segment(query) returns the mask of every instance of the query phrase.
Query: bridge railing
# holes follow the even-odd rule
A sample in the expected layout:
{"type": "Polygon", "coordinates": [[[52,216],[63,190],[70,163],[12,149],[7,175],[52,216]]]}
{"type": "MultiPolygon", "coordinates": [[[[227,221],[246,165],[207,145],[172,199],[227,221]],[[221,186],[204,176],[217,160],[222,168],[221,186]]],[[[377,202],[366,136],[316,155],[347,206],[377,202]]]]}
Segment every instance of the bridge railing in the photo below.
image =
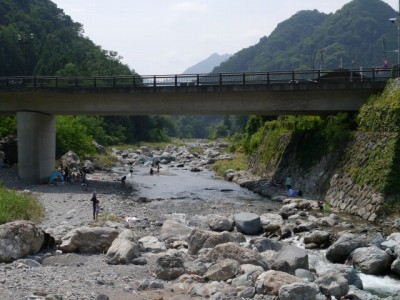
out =
{"type": "Polygon", "coordinates": [[[283,71],[259,72],[229,73],[187,74],[171,75],[113,76],[75,77],[39,76],[20,76],[0,77],[0,89],[17,87],[34,88],[146,88],[169,87],[202,86],[254,85],[287,84],[316,84],[338,82],[386,81],[393,77],[392,70],[388,68],[359,68],[361,69],[315,70],[283,71]]]}

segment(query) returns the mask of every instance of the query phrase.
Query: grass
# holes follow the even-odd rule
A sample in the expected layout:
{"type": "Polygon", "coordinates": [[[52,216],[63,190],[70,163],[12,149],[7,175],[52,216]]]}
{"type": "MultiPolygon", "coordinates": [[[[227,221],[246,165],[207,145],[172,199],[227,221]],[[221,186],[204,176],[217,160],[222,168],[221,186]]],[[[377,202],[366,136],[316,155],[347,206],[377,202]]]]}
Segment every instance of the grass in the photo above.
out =
{"type": "Polygon", "coordinates": [[[124,224],[124,220],[121,218],[113,214],[106,212],[104,213],[100,213],[98,219],[90,222],[89,225],[93,227],[102,226],[108,221],[124,224]]]}
{"type": "Polygon", "coordinates": [[[8,222],[19,220],[25,220],[36,221],[41,219],[44,215],[44,207],[40,204],[36,198],[31,195],[18,193],[16,191],[10,190],[6,188],[0,184],[0,224],[4,224],[8,222]]]}
{"type": "Polygon", "coordinates": [[[215,171],[218,176],[224,176],[225,172],[229,169],[232,169],[237,171],[244,170],[248,170],[248,166],[247,157],[246,155],[238,152],[232,160],[220,160],[216,162],[213,166],[213,170],[215,171]]]}

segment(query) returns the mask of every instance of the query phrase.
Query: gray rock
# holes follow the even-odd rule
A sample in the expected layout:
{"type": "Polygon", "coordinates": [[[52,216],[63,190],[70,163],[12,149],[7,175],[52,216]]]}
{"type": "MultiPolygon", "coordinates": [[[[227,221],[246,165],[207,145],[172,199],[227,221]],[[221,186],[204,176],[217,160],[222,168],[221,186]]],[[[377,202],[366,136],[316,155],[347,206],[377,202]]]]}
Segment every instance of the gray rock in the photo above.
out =
{"type": "Polygon", "coordinates": [[[241,264],[251,264],[263,267],[263,269],[267,269],[267,264],[262,258],[257,251],[250,250],[243,247],[235,243],[229,242],[224,244],[220,244],[214,247],[207,255],[208,258],[215,262],[215,261],[228,258],[233,259],[237,261],[241,264]]]}
{"type": "Polygon", "coordinates": [[[305,235],[304,238],[304,243],[307,244],[313,243],[317,245],[325,245],[329,243],[330,241],[331,233],[326,231],[316,230],[312,232],[305,235]]]}
{"type": "Polygon", "coordinates": [[[364,246],[364,241],[362,237],[349,233],[345,233],[333,244],[329,247],[326,254],[326,258],[331,261],[337,263],[344,263],[344,262],[354,249],[364,246]]]}
{"type": "Polygon", "coordinates": [[[317,285],[313,283],[299,282],[298,283],[294,283],[287,285],[282,286],[279,290],[279,299],[282,300],[314,300],[317,295],[319,291],[319,289],[317,285]]]}
{"type": "Polygon", "coordinates": [[[142,247],[143,251],[148,252],[154,253],[158,253],[166,251],[166,246],[164,242],[160,242],[156,237],[152,236],[147,236],[142,238],[138,241],[142,244],[142,247]]]}
{"type": "Polygon", "coordinates": [[[399,275],[400,275],[400,258],[397,258],[391,265],[391,270],[395,273],[399,275]]]}
{"type": "Polygon", "coordinates": [[[140,255],[140,248],[137,235],[130,229],[126,229],[121,233],[118,236],[113,242],[108,250],[106,255],[106,259],[109,264],[127,264],[131,262],[134,258],[138,258],[140,255]]]}
{"type": "Polygon", "coordinates": [[[347,279],[341,275],[335,272],[332,272],[327,274],[316,279],[314,282],[319,287],[320,291],[324,294],[329,294],[336,297],[338,299],[342,296],[347,294],[349,290],[349,285],[347,279]]]}
{"type": "Polygon", "coordinates": [[[181,256],[175,255],[163,255],[158,258],[156,262],[155,273],[157,278],[164,280],[173,280],[177,278],[181,275],[185,273],[184,261],[181,256]]]}
{"type": "Polygon", "coordinates": [[[240,233],[229,232],[225,232],[219,233],[211,231],[194,229],[191,233],[188,239],[188,253],[192,255],[196,255],[200,249],[205,248],[213,248],[217,245],[229,242],[235,242],[240,243],[246,241],[245,237],[240,233]]]}
{"type": "Polygon", "coordinates": [[[0,226],[0,262],[11,262],[17,259],[22,258],[30,254],[34,254],[38,252],[41,248],[44,242],[44,232],[33,223],[26,221],[17,221],[4,224],[0,226]]]}
{"type": "Polygon", "coordinates": [[[213,215],[208,217],[208,224],[211,230],[219,232],[226,231],[232,231],[234,228],[234,221],[232,218],[228,218],[224,216],[217,215],[213,215]]]}
{"type": "Polygon", "coordinates": [[[165,241],[165,240],[169,239],[180,240],[185,241],[189,236],[192,230],[191,228],[174,220],[166,220],[163,224],[161,230],[161,239],[165,241]]]}
{"type": "Polygon", "coordinates": [[[356,249],[352,252],[353,264],[358,269],[364,273],[369,274],[378,275],[387,273],[388,270],[392,261],[391,257],[383,250],[373,246],[371,247],[364,247],[356,249]]]}
{"type": "Polygon", "coordinates": [[[275,257],[274,263],[272,264],[271,269],[285,272],[293,275],[295,274],[295,270],[300,268],[308,270],[309,268],[308,259],[308,255],[304,249],[294,246],[287,246],[279,251],[275,257]]]}
{"type": "Polygon", "coordinates": [[[260,216],[254,213],[242,212],[243,213],[236,214],[234,217],[235,224],[237,231],[238,231],[246,235],[255,235],[260,233],[262,229],[260,218],[260,216]]]}
{"type": "Polygon", "coordinates": [[[236,260],[230,259],[222,259],[224,260],[219,260],[208,268],[207,272],[205,273],[204,277],[214,281],[225,281],[229,279],[233,278],[239,273],[240,269],[240,265],[236,260]]]}
{"type": "Polygon", "coordinates": [[[300,278],[303,279],[304,282],[313,282],[315,279],[315,277],[313,273],[308,270],[304,269],[296,269],[295,272],[295,276],[300,278]]]}
{"type": "Polygon", "coordinates": [[[260,238],[255,238],[250,240],[250,244],[254,245],[259,252],[263,252],[267,250],[271,250],[278,251],[282,249],[285,245],[284,243],[267,238],[263,237],[258,237],[260,238]]]}
{"type": "Polygon", "coordinates": [[[283,286],[298,282],[302,282],[301,279],[287,273],[273,270],[270,270],[263,273],[258,277],[255,285],[257,294],[270,294],[278,296],[280,288],[283,286]]]}
{"type": "Polygon", "coordinates": [[[117,237],[119,233],[116,229],[112,228],[96,227],[93,228],[89,227],[80,227],[73,230],[66,234],[61,240],[62,242],[59,249],[65,252],[95,253],[103,253],[107,251],[116,237],[117,237]]]}

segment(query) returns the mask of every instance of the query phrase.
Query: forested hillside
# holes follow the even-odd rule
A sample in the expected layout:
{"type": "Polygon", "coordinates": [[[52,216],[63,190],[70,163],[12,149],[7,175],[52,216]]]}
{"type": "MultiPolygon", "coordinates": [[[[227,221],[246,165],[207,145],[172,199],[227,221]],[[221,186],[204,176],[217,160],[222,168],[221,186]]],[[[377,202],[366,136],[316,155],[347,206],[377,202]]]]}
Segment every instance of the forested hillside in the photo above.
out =
{"type": "MultiPolygon", "coordinates": [[[[134,70],[121,62],[121,57],[116,51],[103,49],[84,35],[84,28],[82,24],[75,22],[50,0],[0,0],[0,76],[22,76],[29,75],[80,76],[119,75],[130,75],[135,74],[134,70]]],[[[58,116],[57,121],[57,153],[60,155],[71,149],[81,153],[90,153],[94,149],[92,141],[95,140],[103,145],[128,144],[140,141],[166,141],[170,136],[185,137],[209,137],[208,127],[216,125],[215,118],[178,117],[174,118],[162,116],[58,116]]],[[[0,117],[0,138],[16,132],[16,125],[14,117],[0,117]]]]}
{"type": "Polygon", "coordinates": [[[290,18],[280,23],[277,27],[269,36],[262,37],[257,44],[236,53],[230,59],[214,69],[214,72],[270,71],[275,70],[310,69],[332,69],[341,67],[350,68],[383,66],[383,59],[388,59],[390,65],[397,64],[397,55],[392,51],[397,49],[397,26],[388,20],[398,15],[388,4],[380,0],[353,0],[334,13],[330,14],[321,13],[315,10],[311,11],[300,11],[290,18]]]}

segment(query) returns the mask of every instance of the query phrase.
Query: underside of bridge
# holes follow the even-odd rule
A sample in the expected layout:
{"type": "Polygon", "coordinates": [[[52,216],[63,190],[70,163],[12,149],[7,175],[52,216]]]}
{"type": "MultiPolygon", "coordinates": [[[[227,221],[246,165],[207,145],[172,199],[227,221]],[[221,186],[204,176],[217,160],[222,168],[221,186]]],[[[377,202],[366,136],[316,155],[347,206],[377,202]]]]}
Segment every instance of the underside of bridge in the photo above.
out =
{"type": "Polygon", "coordinates": [[[17,113],[17,125],[18,147],[18,173],[20,178],[28,182],[37,183],[48,178],[49,174],[54,170],[55,164],[56,142],[56,136],[55,117],[52,115],[45,114],[38,112],[21,111],[17,113]]]}

